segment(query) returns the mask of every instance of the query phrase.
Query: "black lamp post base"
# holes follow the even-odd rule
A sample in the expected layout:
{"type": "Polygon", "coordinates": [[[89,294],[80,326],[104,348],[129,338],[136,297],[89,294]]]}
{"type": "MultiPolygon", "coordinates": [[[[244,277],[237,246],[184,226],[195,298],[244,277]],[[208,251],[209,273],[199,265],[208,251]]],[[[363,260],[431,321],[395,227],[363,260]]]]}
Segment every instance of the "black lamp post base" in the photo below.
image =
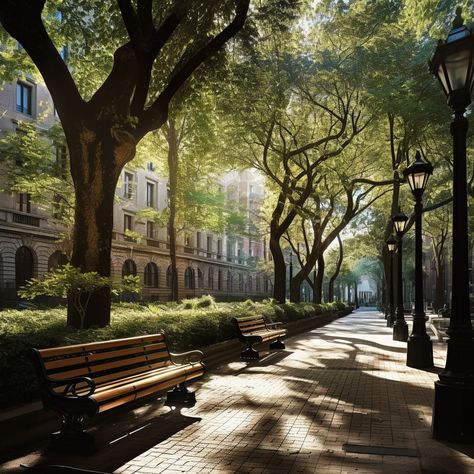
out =
{"type": "Polygon", "coordinates": [[[408,326],[406,322],[401,322],[395,321],[394,325],[393,326],[393,340],[405,342],[408,340],[408,326]]]}
{"type": "Polygon", "coordinates": [[[414,368],[428,368],[433,367],[433,349],[432,342],[429,336],[425,337],[415,337],[411,336],[408,340],[407,347],[407,361],[406,366],[414,368]]]}
{"type": "Polygon", "coordinates": [[[470,443],[474,442],[474,385],[461,383],[456,384],[437,381],[435,384],[435,398],[432,425],[433,436],[435,439],[453,442],[466,443],[470,443]]]}

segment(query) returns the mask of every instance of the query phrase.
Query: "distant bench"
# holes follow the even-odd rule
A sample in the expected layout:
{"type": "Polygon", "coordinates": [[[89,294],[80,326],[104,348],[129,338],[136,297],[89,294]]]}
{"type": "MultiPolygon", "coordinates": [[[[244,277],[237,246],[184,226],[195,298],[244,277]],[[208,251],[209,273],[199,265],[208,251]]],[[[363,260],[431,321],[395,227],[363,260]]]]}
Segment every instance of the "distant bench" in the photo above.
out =
{"type": "Polygon", "coordinates": [[[274,323],[266,323],[263,316],[258,315],[241,318],[233,318],[240,341],[246,343],[246,347],[245,350],[241,352],[241,359],[259,359],[259,353],[253,347],[254,344],[270,341],[270,349],[285,349],[285,344],[281,341],[281,337],[285,336],[287,333],[286,329],[279,328],[277,327],[283,323],[278,322],[274,323]]]}
{"type": "Polygon", "coordinates": [[[447,318],[434,316],[429,318],[429,323],[430,327],[437,338],[438,341],[441,342],[448,338],[447,331],[450,322],[450,318],[447,318]]]}
{"type": "Polygon", "coordinates": [[[194,393],[188,391],[184,383],[202,377],[205,370],[202,361],[202,351],[192,351],[181,354],[174,354],[169,351],[164,333],[113,340],[44,349],[32,349],[33,360],[39,379],[43,403],[45,407],[56,411],[61,415],[62,423],[60,431],[51,435],[52,446],[61,449],[92,450],[94,446],[94,437],[84,430],[83,421],[84,415],[93,416],[149,395],[174,387],[167,395],[166,404],[172,406],[194,405],[195,401],[194,393]]]}

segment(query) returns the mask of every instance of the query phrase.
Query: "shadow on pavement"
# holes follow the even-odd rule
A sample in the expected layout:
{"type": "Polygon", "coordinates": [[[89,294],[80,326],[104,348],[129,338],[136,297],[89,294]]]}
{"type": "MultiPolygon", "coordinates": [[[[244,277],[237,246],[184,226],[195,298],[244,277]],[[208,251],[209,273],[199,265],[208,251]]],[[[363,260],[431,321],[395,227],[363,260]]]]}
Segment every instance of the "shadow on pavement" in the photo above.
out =
{"type": "Polygon", "coordinates": [[[178,410],[172,410],[153,419],[144,425],[135,424],[132,431],[118,432],[115,426],[101,426],[96,431],[96,438],[97,450],[90,454],[84,454],[44,450],[34,465],[30,464],[24,472],[30,474],[78,473],[88,473],[92,472],[111,473],[127,462],[179,432],[188,426],[201,420],[201,418],[185,416],[178,410]]]}

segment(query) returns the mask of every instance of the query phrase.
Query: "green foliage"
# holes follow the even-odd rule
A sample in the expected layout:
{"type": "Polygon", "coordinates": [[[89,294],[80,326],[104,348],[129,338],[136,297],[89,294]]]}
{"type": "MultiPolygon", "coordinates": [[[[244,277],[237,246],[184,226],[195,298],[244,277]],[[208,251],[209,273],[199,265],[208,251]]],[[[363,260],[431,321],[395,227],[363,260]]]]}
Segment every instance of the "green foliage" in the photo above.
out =
{"type": "Polygon", "coordinates": [[[19,296],[26,299],[32,300],[40,296],[46,296],[62,298],[68,298],[77,311],[80,317],[80,327],[83,328],[87,309],[92,294],[105,287],[110,287],[113,294],[119,295],[125,292],[140,293],[140,284],[139,277],[131,275],[125,276],[118,283],[110,278],[101,276],[96,272],[84,272],[68,263],[53,271],[46,272],[41,280],[34,278],[28,281],[25,286],[18,291],[19,296]]]}
{"type": "Polygon", "coordinates": [[[111,325],[103,328],[77,330],[65,325],[66,309],[61,307],[47,310],[0,310],[0,372],[2,376],[0,380],[0,407],[30,400],[38,396],[38,391],[33,367],[28,357],[28,352],[31,347],[42,348],[121,338],[154,333],[164,330],[173,351],[182,351],[204,346],[236,337],[232,318],[262,314],[267,320],[287,322],[314,316],[328,310],[336,309],[335,305],[292,304],[276,305],[271,302],[215,303],[212,297],[205,296],[194,301],[188,300],[190,308],[174,303],[156,303],[145,306],[135,303],[122,303],[113,305],[112,312],[111,325]]]}

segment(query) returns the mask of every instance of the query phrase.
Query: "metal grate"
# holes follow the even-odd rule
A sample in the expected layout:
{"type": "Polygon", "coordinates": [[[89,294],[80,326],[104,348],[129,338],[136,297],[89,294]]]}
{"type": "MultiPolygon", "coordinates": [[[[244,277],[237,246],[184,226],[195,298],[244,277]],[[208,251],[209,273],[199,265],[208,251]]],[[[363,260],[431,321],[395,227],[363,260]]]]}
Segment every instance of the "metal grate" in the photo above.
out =
{"type": "Polygon", "coordinates": [[[385,455],[397,456],[414,457],[418,457],[419,455],[417,450],[409,448],[398,447],[378,446],[361,445],[351,444],[344,444],[343,449],[347,452],[364,454],[385,455]]]}

